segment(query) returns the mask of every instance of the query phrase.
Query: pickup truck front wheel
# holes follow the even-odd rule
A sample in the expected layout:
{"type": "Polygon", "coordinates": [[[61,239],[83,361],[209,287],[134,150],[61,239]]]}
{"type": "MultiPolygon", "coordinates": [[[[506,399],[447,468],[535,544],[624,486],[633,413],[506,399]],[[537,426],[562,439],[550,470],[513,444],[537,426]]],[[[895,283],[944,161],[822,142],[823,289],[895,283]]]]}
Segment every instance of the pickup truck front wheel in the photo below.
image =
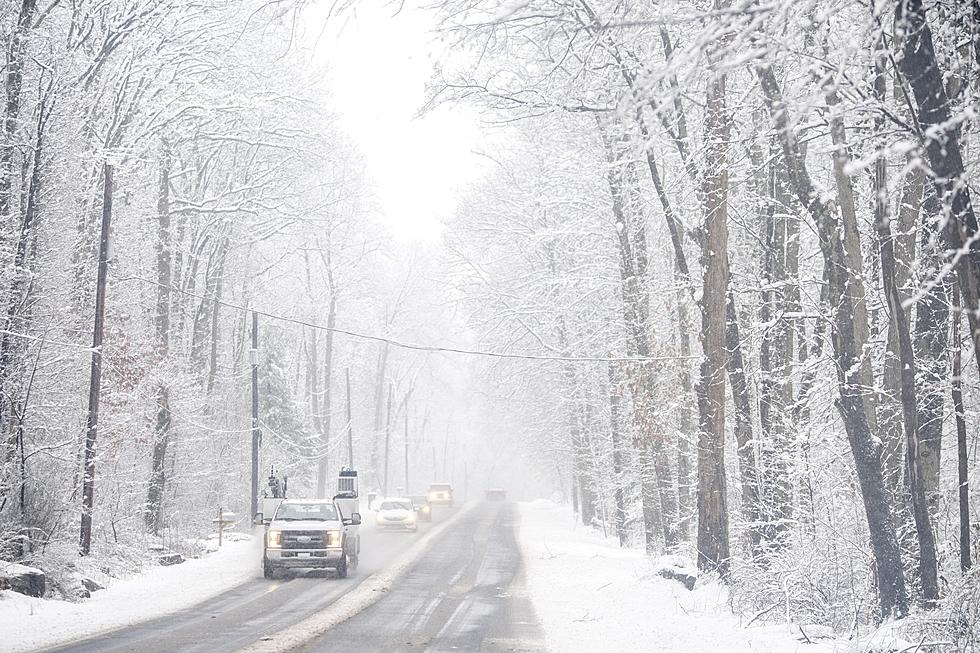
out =
{"type": "Polygon", "coordinates": [[[263,561],[263,574],[264,578],[269,579],[273,579],[275,571],[274,567],[267,561],[263,561]]]}
{"type": "Polygon", "coordinates": [[[348,573],[349,569],[348,564],[348,557],[345,552],[342,556],[338,565],[336,568],[336,573],[337,577],[342,579],[348,577],[348,573]]]}

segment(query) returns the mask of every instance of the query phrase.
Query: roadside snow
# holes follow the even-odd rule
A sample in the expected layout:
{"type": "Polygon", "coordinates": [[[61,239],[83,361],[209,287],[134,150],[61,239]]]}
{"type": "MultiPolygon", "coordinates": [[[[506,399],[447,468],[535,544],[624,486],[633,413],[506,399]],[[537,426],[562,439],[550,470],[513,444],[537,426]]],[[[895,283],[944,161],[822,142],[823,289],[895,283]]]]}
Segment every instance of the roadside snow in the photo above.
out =
{"type": "Polygon", "coordinates": [[[226,543],[215,553],[177,565],[155,567],[144,573],[109,583],[105,589],[93,593],[91,598],[77,603],[58,600],[32,598],[9,591],[0,591],[0,631],[3,635],[1,648],[10,653],[35,650],[92,636],[184,609],[260,575],[261,538],[255,537],[226,543]]]}
{"type": "MultiPolygon", "coordinates": [[[[687,591],[680,583],[657,576],[654,562],[638,550],[628,550],[577,523],[568,507],[557,507],[547,500],[521,504],[520,542],[526,568],[526,583],[547,639],[549,650],[555,653],[584,651],[714,653],[791,653],[795,651],[822,653],[853,651],[850,644],[818,639],[816,626],[804,636],[797,625],[769,626],[743,628],[728,608],[726,590],[722,584],[699,581],[694,591],[687,591]]],[[[684,568],[680,559],[674,565],[684,568]]]]}

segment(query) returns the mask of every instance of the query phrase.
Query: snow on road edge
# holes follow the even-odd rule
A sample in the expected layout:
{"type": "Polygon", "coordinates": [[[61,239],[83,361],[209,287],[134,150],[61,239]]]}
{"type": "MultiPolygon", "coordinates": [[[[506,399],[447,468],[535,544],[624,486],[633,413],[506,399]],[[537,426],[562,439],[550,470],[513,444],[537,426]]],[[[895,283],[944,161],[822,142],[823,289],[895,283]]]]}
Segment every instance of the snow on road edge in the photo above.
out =
{"type": "Polygon", "coordinates": [[[475,506],[475,502],[469,502],[447,520],[438,524],[422,536],[393,563],[385,569],[374,573],[320,612],[271,636],[267,636],[240,650],[239,653],[285,653],[312,642],[332,628],[346,621],[375,603],[412,567],[428,548],[431,542],[460,517],[475,506]]]}
{"type": "Polygon", "coordinates": [[[95,592],[90,599],[78,602],[34,598],[0,589],[0,631],[3,635],[1,647],[6,653],[18,653],[49,648],[105,634],[138,623],[183,610],[260,576],[261,537],[254,537],[248,540],[229,542],[215,553],[174,566],[152,568],[147,572],[114,582],[105,589],[95,592]]]}
{"type": "Polygon", "coordinates": [[[525,564],[526,584],[546,637],[548,649],[554,653],[588,651],[631,652],[635,651],[701,653],[791,653],[804,650],[808,653],[830,653],[854,650],[844,643],[827,641],[801,642],[799,627],[792,624],[743,628],[728,608],[726,589],[718,583],[708,583],[688,592],[680,583],[656,576],[653,561],[638,550],[620,549],[618,543],[578,524],[569,508],[542,501],[521,504],[520,545],[525,564]]]}

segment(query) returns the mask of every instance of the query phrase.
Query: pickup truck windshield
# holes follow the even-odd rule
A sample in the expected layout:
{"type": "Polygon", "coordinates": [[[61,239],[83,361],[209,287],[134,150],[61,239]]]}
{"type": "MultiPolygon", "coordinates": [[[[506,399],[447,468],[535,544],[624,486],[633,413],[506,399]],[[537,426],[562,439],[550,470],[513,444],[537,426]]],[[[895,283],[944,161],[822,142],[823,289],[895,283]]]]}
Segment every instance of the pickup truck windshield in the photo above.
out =
{"type": "Polygon", "coordinates": [[[280,505],[275,517],[276,521],[338,521],[337,511],[334,506],[328,503],[284,503],[280,505]]]}

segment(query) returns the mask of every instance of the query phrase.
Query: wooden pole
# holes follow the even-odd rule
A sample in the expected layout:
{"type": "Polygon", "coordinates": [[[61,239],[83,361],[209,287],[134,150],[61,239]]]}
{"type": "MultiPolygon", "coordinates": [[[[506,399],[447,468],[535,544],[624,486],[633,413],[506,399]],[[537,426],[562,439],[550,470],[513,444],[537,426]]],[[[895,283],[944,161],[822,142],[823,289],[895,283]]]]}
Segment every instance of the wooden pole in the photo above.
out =
{"type": "Polygon", "coordinates": [[[88,555],[91,547],[92,515],[94,504],[96,453],[96,444],[101,385],[101,352],[103,340],[108,261],[109,237],[111,228],[113,168],[106,162],[104,170],[103,205],[98,261],[96,296],[90,375],[90,387],[84,453],[81,524],[79,545],[81,555],[88,555]]]}
{"type": "Polygon", "coordinates": [[[255,518],[258,508],[258,488],[260,432],[258,418],[258,406],[259,402],[258,383],[258,315],[256,311],[252,311],[251,356],[252,369],[251,400],[252,439],[251,446],[251,478],[250,509],[251,520],[255,518]]]}
{"type": "Polygon", "coordinates": [[[389,389],[387,403],[387,414],[385,428],[384,470],[383,482],[382,489],[385,496],[388,496],[389,461],[392,411],[392,400],[393,386],[389,384],[389,389]]]}
{"type": "Polygon", "coordinates": [[[406,405],[405,418],[404,457],[405,491],[405,495],[410,494],[409,475],[409,427],[408,410],[406,405]]]}
{"type": "Polygon", "coordinates": [[[347,428],[348,466],[353,470],[354,462],[352,424],[351,391],[350,371],[349,367],[345,369],[346,393],[346,406],[347,428]]]}

